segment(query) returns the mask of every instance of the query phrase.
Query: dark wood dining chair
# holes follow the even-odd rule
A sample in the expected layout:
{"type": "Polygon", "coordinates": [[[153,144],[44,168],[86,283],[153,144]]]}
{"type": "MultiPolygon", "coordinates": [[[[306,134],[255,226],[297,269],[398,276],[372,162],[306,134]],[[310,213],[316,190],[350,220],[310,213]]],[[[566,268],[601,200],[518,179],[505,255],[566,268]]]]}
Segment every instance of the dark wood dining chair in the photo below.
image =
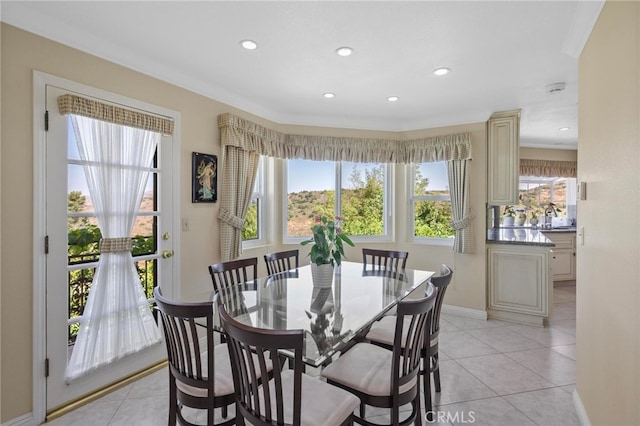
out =
{"type": "MultiPolygon", "coordinates": [[[[420,374],[423,378],[423,383],[425,403],[425,410],[431,420],[432,410],[431,374],[433,377],[435,392],[441,392],[438,348],[440,325],[440,316],[446,290],[451,281],[453,273],[452,269],[445,265],[441,265],[440,275],[431,278],[430,281],[435,288],[436,299],[435,299],[430,331],[430,338],[425,341],[425,346],[421,349],[422,363],[422,368],[420,374]]],[[[392,316],[384,317],[379,321],[375,321],[364,338],[372,343],[388,349],[392,349],[394,342],[395,325],[396,319],[392,316]]]]}
{"type": "Polygon", "coordinates": [[[268,275],[289,271],[299,267],[299,249],[285,251],[275,252],[264,255],[268,275]]]}
{"type": "Polygon", "coordinates": [[[214,290],[219,291],[223,288],[251,281],[257,278],[257,257],[217,263],[209,266],[208,268],[212,279],[214,290]]]}
{"type": "Polygon", "coordinates": [[[391,409],[390,425],[408,424],[414,421],[418,424],[422,424],[420,397],[419,375],[421,364],[421,349],[424,344],[424,340],[429,338],[431,314],[437,294],[433,290],[430,296],[418,299],[404,300],[399,302],[395,319],[395,331],[392,350],[368,343],[358,343],[326,367],[321,373],[329,383],[349,391],[359,397],[361,403],[360,417],[355,419],[356,423],[369,424],[364,419],[366,405],[391,409]],[[412,412],[400,422],[400,407],[411,402],[412,412]]]}
{"type": "Polygon", "coordinates": [[[404,269],[406,267],[406,263],[408,256],[408,252],[403,251],[381,250],[364,248],[362,249],[363,259],[363,269],[371,271],[396,271],[404,269]]]}
{"type": "Polygon", "coordinates": [[[224,307],[220,306],[220,316],[223,327],[228,336],[228,348],[232,365],[235,392],[237,425],[244,425],[245,421],[255,426],[290,425],[353,425],[353,412],[358,407],[359,401],[354,395],[303,373],[302,356],[304,342],[302,330],[271,330],[255,328],[238,322],[229,316],[224,307]],[[257,385],[256,374],[265,377],[264,369],[268,360],[273,361],[273,377],[267,384],[257,385]],[[293,369],[285,369],[285,360],[277,354],[282,348],[293,352],[293,369]],[[247,353],[254,353],[253,357],[246,356],[247,353]]]}
{"type": "MultiPolygon", "coordinates": [[[[222,418],[228,417],[228,406],[235,403],[231,364],[226,344],[215,345],[213,334],[213,306],[212,302],[194,303],[181,303],[170,300],[162,296],[160,289],[156,287],[154,295],[164,332],[169,368],[169,426],[176,425],[178,421],[182,425],[195,426],[184,418],[182,411],[183,406],[199,409],[207,410],[207,426],[214,426],[214,408],[222,408],[222,418]]],[[[235,424],[235,417],[218,424],[225,425],[235,424]]]]}

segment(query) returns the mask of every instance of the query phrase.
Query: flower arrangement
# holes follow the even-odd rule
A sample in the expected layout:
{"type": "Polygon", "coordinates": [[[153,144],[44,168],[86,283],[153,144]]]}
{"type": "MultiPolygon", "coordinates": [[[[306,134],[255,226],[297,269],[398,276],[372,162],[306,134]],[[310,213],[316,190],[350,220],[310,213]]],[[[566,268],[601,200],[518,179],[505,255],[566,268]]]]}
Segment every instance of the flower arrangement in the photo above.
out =
{"type": "Polygon", "coordinates": [[[506,205],[503,214],[503,216],[508,217],[514,217],[516,216],[516,212],[514,206],[510,205],[506,205]]]}
{"type": "Polygon", "coordinates": [[[345,243],[353,247],[355,245],[348,236],[342,232],[341,222],[341,218],[337,215],[334,220],[330,220],[325,216],[316,216],[315,223],[311,228],[313,237],[300,243],[304,246],[309,244],[313,244],[309,254],[311,263],[318,265],[330,264],[339,266],[344,255],[344,249],[343,244],[345,243]]]}

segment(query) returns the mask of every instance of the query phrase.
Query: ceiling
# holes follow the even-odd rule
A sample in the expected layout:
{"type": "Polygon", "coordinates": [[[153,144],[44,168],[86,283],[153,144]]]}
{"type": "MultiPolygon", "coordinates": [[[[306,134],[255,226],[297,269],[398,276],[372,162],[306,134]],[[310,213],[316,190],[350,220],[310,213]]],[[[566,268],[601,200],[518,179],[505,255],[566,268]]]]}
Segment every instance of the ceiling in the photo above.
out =
{"type": "Polygon", "coordinates": [[[603,1],[372,1],[255,1],[177,1],[107,2],[83,1],[5,1],[0,2],[0,19],[7,23],[193,91],[279,123],[400,131],[486,121],[493,112],[521,108],[521,146],[577,149],[578,58],[601,9],[603,1]],[[343,45],[355,49],[350,57],[339,57],[334,51],[343,45]],[[246,39],[257,41],[258,49],[251,51],[241,48],[240,41],[246,39]],[[566,90],[550,93],[548,85],[564,81],[566,90]],[[431,72],[440,66],[452,69],[448,75],[437,77],[431,72]],[[325,92],[335,93],[334,99],[322,97],[325,92]],[[399,96],[398,102],[386,101],[389,96],[399,96]]]}

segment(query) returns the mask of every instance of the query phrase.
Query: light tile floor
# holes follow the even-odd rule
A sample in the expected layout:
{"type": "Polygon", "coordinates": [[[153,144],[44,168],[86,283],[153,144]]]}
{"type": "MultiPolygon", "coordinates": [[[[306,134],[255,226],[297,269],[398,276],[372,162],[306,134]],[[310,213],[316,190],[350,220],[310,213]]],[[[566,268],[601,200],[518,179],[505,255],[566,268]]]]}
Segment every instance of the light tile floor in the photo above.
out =
{"type": "MultiPolygon", "coordinates": [[[[440,349],[442,392],[435,394],[434,403],[438,411],[432,425],[459,425],[466,424],[499,426],[528,425],[551,426],[580,425],[571,397],[575,386],[575,299],[575,285],[554,288],[554,311],[547,328],[534,327],[493,320],[484,321],[443,313],[441,319],[440,349]]],[[[167,371],[164,369],[46,424],[53,426],[116,426],[120,425],[153,426],[166,424],[168,409],[167,371]]],[[[367,419],[381,423],[388,421],[387,410],[367,407],[367,419]]],[[[205,423],[205,413],[193,410],[188,417],[198,423],[205,423]]],[[[403,411],[409,410],[410,406],[404,406],[403,411]]]]}

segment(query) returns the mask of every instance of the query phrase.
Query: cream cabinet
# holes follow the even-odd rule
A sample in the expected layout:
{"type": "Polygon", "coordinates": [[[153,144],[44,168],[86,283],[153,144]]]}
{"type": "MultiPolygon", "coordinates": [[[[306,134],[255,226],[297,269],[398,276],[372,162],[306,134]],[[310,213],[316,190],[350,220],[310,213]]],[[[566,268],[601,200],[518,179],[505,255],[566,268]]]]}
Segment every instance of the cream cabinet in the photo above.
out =
{"type": "Polygon", "coordinates": [[[513,110],[493,114],[488,122],[487,130],[488,162],[488,204],[495,205],[518,204],[519,174],[519,130],[520,110],[513,110]]]}
{"type": "Polygon", "coordinates": [[[527,245],[497,244],[488,246],[488,316],[492,318],[529,324],[543,326],[550,314],[552,293],[550,289],[551,284],[549,262],[550,247],[527,245]]]}
{"type": "Polygon", "coordinates": [[[576,280],[576,236],[575,232],[544,232],[545,236],[551,240],[555,245],[551,254],[551,264],[553,281],[576,280]]]}

